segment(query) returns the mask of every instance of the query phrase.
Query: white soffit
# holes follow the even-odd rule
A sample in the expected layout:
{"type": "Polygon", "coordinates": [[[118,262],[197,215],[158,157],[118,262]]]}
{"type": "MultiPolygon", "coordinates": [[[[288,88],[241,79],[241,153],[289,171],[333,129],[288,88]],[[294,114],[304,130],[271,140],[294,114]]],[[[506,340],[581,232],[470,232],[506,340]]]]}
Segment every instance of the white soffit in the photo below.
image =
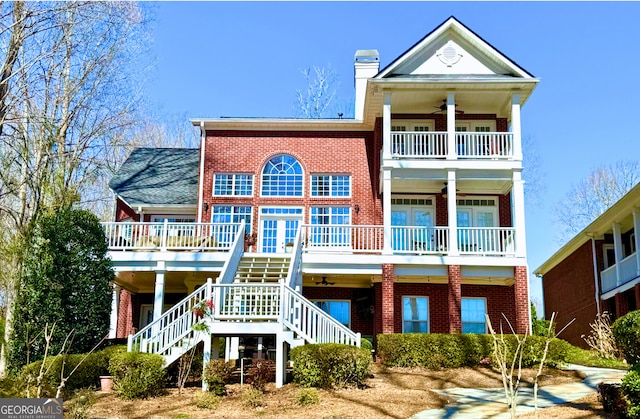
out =
{"type": "Polygon", "coordinates": [[[472,32],[454,18],[452,17],[415,45],[378,74],[375,78],[380,79],[392,76],[409,75],[413,76],[428,75],[462,75],[501,76],[507,75],[520,78],[533,79],[531,75],[472,32]]]}

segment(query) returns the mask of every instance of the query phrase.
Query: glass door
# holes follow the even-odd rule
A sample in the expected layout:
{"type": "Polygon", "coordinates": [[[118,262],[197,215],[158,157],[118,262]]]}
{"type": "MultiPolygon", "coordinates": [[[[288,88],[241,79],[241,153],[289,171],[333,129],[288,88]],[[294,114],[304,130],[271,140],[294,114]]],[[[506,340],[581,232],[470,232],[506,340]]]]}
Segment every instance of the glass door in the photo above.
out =
{"type": "Polygon", "coordinates": [[[261,230],[260,251],[266,253],[283,253],[291,251],[302,217],[302,208],[261,208],[261,230]]]}

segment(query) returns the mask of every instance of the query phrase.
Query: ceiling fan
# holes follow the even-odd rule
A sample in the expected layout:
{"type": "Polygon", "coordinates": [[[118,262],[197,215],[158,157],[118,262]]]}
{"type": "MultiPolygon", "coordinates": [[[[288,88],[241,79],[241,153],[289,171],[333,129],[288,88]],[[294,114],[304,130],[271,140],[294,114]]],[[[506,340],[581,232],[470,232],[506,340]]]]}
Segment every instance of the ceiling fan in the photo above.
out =
{"type": "Polygon", "coordinates": [[[326,276],[323,276],[322,279],[322,281],[318,282],[316,282],[316,285],[325,285],[325,286],[329,285],[333,285],[336,283],[334,282],[329,282],[326,280],[326,276]]]}
{"type": "MultiPolygon", "coordinates": [[[[441,113],[446,113],[447,109],[447,99],[443,99],[442,101],[443,103],[442,104],[438,106],[433,106],[439,110],[432,112],[432,114],[441,113]]],[[[456,114],[460,114],[460,115],[464,114],[464,111],[456,109],[456,114]]],[[[457,105],[459,104],[455,104],[455,107],[459,106],[457,105]]]]}
{"type": "MultiPolygon", "coordinates": [[[[447,183],[443,184],[445,185],[441,190],[441,194],[446,197],[447,196],[448,188],[447,183]]],[[[467,195],[464,193],[460,193],[460,192],[456,187],[456,196],[463,197],[467,195]]]]}

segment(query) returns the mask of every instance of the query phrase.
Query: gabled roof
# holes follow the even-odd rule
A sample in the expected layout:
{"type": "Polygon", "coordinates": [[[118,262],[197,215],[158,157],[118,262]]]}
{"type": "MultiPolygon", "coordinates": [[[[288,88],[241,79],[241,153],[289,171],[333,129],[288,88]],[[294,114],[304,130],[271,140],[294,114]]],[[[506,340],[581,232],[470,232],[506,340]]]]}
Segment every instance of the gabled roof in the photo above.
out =
{"type": "Polygon", "coordinates": [[[150,205],[196,205],[198,190],[199,149],[171,148],[136,148],[118,170],[109,183],[109,187],[121,198],[132,207],[150,205]]]}
{"type": "Polygon", "coordinates": [[[453,15],[411,47],[379,72],[373,79],[379,79],[401,77],[411,77],[415,78],[420,76],[432,78],[440,76],[452,78],[452,74],[467,78],[471,76],[506,78],[534,79],[534,76],[518,65],[460,22],[453,15]]]}

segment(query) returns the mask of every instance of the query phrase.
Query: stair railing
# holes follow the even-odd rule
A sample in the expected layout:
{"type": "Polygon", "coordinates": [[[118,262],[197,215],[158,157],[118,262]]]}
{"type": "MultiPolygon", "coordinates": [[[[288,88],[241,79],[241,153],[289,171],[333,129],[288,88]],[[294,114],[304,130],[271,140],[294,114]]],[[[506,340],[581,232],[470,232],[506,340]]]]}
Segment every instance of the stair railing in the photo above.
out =
{"type": "Polygon", "coordinates": [[[297,231],[294,239],[293,250],[292,252],[285,283],[290,287],[296,289],[301,288],[301,280],[302,258],[302,245],[303,229],[301,226],[297,231]]]}
{"type": "Polygon", "coordinates": [[[299,293],[285,284],[281,284],[282,293],[283,297],[281,303],[282,323],[310,343],[340,343],[360,347],[361,343],[361,334],[354,332],[333,318],[299,293]]]}
{"type": "Polygon", "coordinates": [[[192,329],[192,325],[204,322],[204,318],[196,316],[194,309],[201,301],[211,299],[212,297],[212,282],[209,278],[206,284],[203,285],[166,312],[136,333],[128,337],[127,350],[164,355],[167,355],[170,348],[183,339],[196,339],[198,332],[192,329]]]}

